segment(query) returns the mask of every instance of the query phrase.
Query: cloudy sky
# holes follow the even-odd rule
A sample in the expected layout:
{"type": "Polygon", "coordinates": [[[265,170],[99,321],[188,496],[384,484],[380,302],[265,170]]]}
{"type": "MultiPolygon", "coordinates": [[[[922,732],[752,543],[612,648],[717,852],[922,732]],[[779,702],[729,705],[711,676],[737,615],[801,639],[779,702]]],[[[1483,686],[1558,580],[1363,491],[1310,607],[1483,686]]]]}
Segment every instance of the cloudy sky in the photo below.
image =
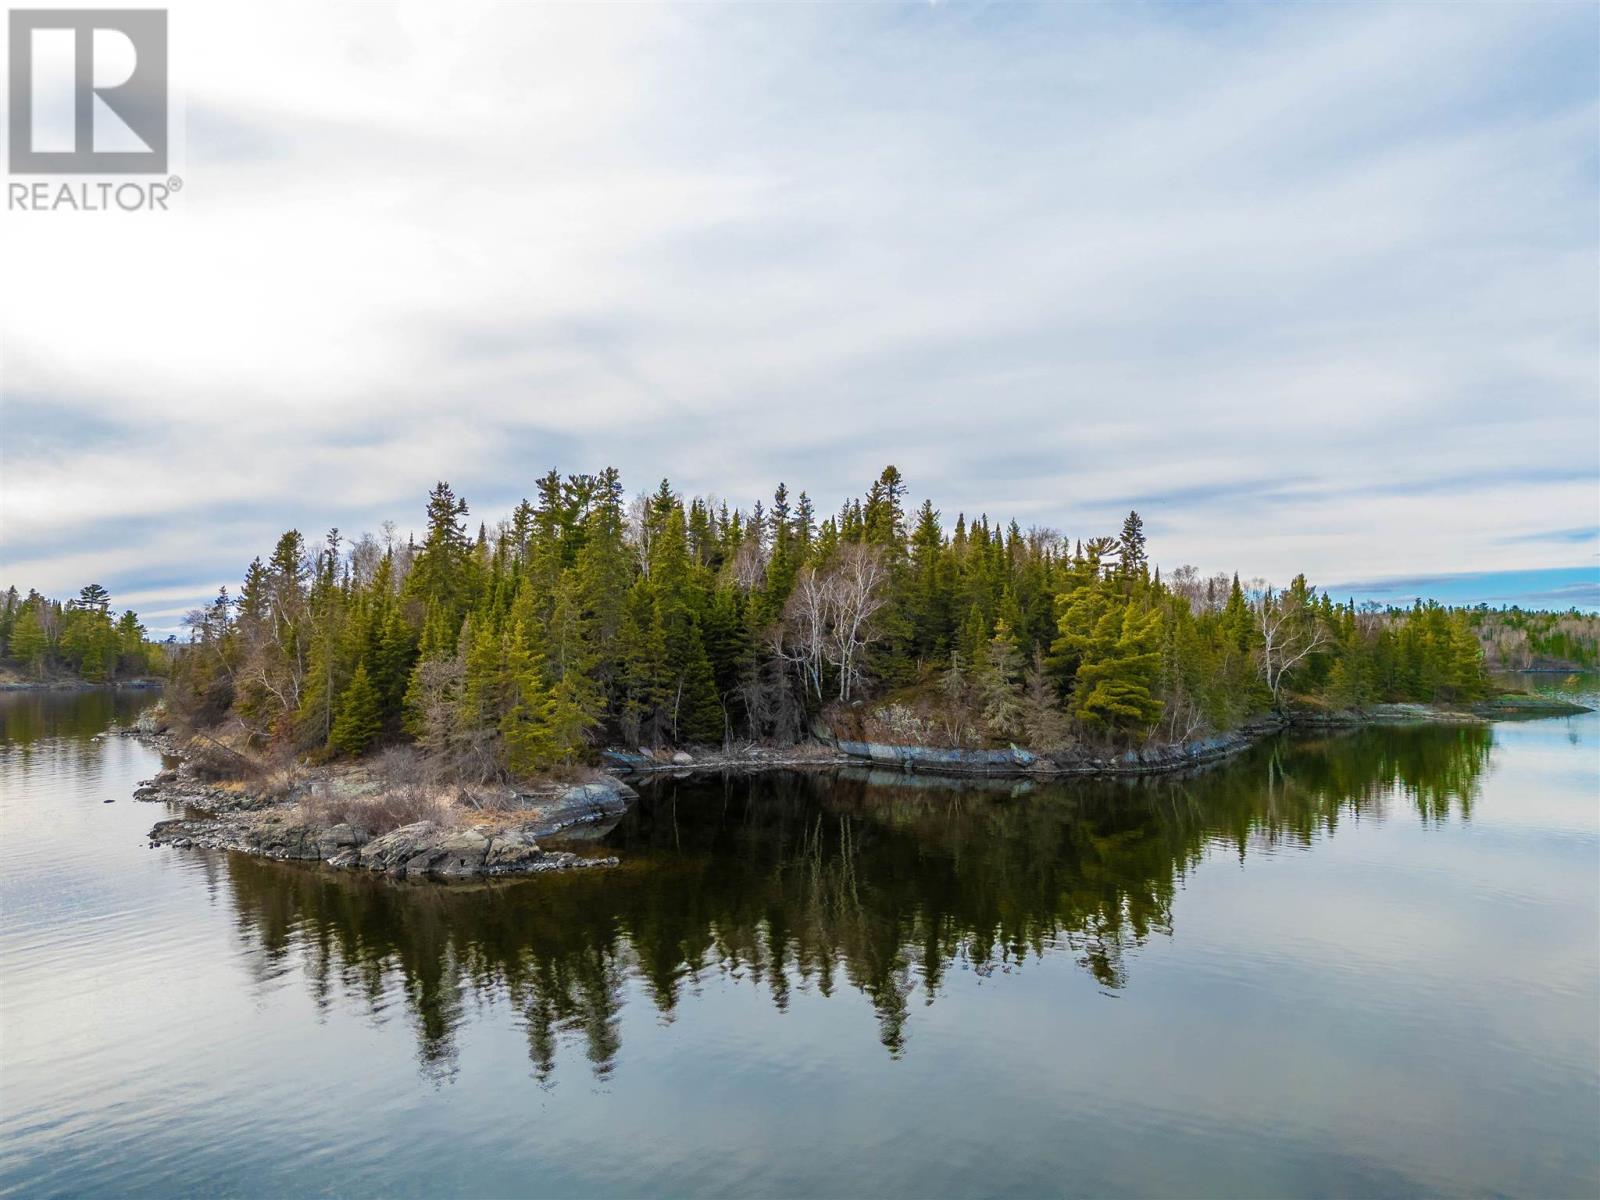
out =
{"type": "Polygon", "coordinates": [[[309,534],[417,525],[431,483],[446,478],[493,522],[545,471],[618,466],[635,491],[660,481],[748,506],[783,480],[830,511],[892,461],[946,516],[983,511],[1090,536],[1141,510],[1157,561],[1283,579],[1297,571],[1363,595],[1600,605],[1599,10],[1593,4],[1225,6],[553,6],[231,4],[171,6],[183,187],[169,214],[0,213],[0,373],[4,581],[61,594],[97,579],[163,630],[293,524],[309,534]]]}

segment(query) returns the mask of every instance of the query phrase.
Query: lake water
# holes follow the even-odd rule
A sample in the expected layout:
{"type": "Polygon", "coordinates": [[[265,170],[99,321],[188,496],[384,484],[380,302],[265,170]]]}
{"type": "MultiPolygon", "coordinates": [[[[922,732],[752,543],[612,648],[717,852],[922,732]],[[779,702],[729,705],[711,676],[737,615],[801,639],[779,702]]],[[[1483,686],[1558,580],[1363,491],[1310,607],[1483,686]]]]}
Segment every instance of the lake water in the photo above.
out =
{"type": "Polygon", "coordinates": [[[1594,1195],[1600,1194],[1600,716],[1283,739],[1193,778],[1119,784],[965,787],[867,773],[662,781],[605,840],[620,869],[471,887],[394,884],[215,852],[147,848],[143,834],[167,809],[128,798],[159,759],[132,739],[94,736],[153,700],[150,695],[0,695],[0,1190],[21,1194],[466,1195],[1594,1195]]]}

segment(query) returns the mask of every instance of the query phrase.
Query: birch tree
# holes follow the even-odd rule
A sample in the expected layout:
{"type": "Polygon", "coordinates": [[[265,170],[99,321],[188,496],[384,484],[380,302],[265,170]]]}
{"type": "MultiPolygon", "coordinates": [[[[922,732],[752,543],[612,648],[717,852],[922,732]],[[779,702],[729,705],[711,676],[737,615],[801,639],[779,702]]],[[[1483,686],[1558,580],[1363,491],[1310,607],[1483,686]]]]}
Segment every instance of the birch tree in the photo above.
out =
{"type": "Polygon", "coordinates": [[[1259,658],[1260,671],[1276,708],[1280,705],[1281,691],[1285,678],[1314,652],[1329,643],[1331,637],[1316,612],[1311,590],[1302,574],[1296,577],[1289,588],[1275,595],[1269,587],[1263,591],[1257,606],[1257,628],[1262,640],[1259,658]]]}

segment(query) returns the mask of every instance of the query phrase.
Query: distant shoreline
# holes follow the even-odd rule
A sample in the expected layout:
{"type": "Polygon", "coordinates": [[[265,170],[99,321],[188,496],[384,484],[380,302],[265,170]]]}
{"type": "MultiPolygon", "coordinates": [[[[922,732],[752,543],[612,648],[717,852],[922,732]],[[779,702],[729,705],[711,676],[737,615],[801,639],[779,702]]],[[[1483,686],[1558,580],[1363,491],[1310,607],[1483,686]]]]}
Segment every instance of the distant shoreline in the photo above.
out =
{"type": "Polygon", "coordinates": [[[154,678],[137,678],[126,680],[99,682],[77,679],[27,680],[12,680],[0,681],[0,692],[78,692],[100,690],[158,690],[164,686],[164,681],[154,678]]]}

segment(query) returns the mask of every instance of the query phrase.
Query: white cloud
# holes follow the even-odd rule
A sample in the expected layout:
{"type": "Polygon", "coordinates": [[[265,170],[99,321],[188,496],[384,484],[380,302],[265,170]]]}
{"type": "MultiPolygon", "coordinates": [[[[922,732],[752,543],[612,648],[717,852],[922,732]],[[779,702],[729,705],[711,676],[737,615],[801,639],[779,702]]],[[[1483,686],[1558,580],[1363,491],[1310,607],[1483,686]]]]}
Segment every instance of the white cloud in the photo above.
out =
{"type": "Polygon", "coordinates": [[[748,504],[783,479],[830,508],[892,459],[952,517],[959,508],[1093,532],[1141,497],[1162,559],[1320,578],[1588,564],[1590,545],[1505,543],[1518,532],[1593,524],[1600,459],[1597,347],[1594,9],[1585,5],[1226,8],[1205,21],[1177,9],[319,5],[206,4],[173,9],[174,57],[186,95],[186,187],[170,215],[5,214],[0,221],[0,386],[6,576],[59,591],[94,576],[205,581],[268,549],[279,528],[412,522],[432,481],[448,477],[493,517],[552,464],[574,471],[614,462],[637,489],[662,476],[748,504]]]}

